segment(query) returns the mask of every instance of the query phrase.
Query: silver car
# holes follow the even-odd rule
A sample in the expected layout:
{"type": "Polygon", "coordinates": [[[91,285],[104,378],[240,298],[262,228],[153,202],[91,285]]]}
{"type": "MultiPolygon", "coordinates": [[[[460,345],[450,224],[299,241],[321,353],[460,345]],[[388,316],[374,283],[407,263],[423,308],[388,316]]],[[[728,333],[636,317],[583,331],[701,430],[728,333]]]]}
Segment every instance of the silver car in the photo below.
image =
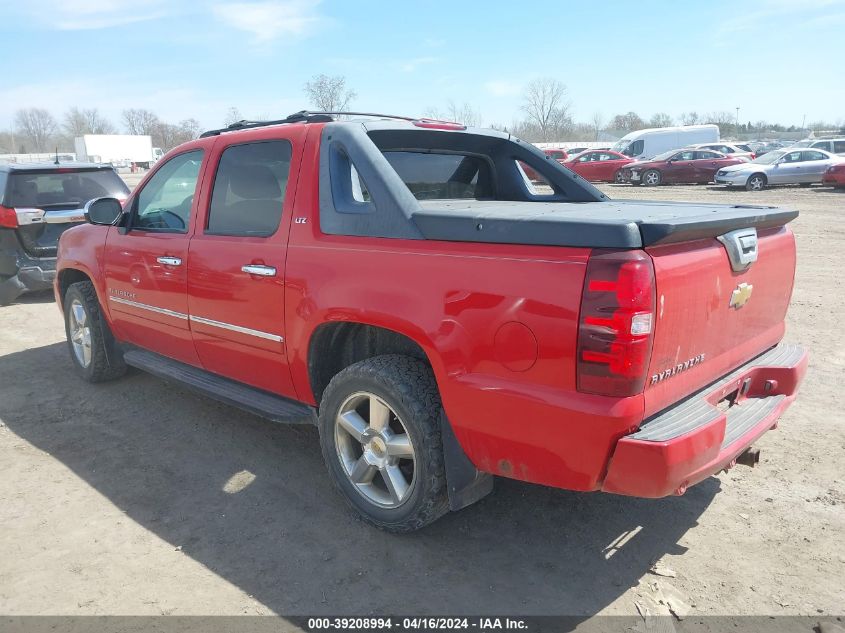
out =
{"type": "Polygon", "coordinates": [[[723,168],[717,171],[714,179],[715,183],[732,187],[744,187],[750,191],[758,191],[772,185],[797,184],[805,186],[821,182],[824,172],[833,164],[843,162],[843,158],[820,149],[788,148],[769,152],[748,163],[739,164],[723,168]]]}

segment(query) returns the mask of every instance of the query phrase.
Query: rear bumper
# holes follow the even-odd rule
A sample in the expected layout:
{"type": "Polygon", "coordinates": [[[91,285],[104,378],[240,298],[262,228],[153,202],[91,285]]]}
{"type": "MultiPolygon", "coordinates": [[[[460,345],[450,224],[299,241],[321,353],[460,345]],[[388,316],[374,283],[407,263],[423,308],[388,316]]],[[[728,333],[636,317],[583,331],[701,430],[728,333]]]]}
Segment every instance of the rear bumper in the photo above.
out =
{"type": "Polygon", "coordinates": [[[0,278],[0,305],[10,303],[20,295],[24,293],[51,289],[56,275],[55,265],[56,259],[29,260],[18,260],[19,267],[14,275],[4,279],[0,278]]]}
{"type": "Polygon", "coordinates": [[[638,431],[619,440],[614,451],[601,489],[607,492],[642,497],[661,497],[673,494],[682,494],[686,489],[728,466],[755,441],[768,430],[775,427],[780,416],[794,399],[807,367],[808,354],[801,346],[781,344],[735,370],[712,385],[644,422],[638,431]],[[735,404],[726,411],[719,411],[717,404],[733,393],[737,394],[735,404]]]}

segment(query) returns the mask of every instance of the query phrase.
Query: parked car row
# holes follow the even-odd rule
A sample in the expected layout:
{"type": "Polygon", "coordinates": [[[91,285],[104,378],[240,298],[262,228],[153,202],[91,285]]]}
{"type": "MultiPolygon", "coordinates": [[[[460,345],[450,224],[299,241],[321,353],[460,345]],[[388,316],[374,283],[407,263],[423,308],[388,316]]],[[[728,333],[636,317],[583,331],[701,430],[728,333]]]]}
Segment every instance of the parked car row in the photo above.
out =
{"type": "Polygon", "coordinates": [[[833,166],[845,163],[845,159],[820,149],[803,149],[790,148],[769,152],[749,163],[719,169],[715,176],[715,183],[735,187],[743,187],[750,191],[758,191],[772,185],[796,184],[804,186],[822,182],[827,171],[833,166]]]}
{"type": "Polygon", "coordinates": [[[637,185],[653,186],[671,183],[689,183],[706,184],[712,182],[716,172],[723,168],[747,161],[745,158],[731,157],[716,151],[684,148],[680,150],[672,150],[659,155],[649,160],[637,161],[626,166],[622,171],[621,180],[637,185]]]}

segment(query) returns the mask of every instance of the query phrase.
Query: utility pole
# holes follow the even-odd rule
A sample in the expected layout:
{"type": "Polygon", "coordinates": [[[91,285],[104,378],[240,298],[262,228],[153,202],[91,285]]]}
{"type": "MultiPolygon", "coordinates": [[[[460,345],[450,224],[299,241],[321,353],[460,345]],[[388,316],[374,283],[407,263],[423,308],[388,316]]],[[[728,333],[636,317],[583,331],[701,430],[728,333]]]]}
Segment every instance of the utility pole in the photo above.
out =
{"type": "Polygon", "coordinates": [[[739,114],[740,108],[738,105],[736,108],[736,116],[735,133],[737,137],[738,140],[739,138],[739,114]]]}
{"type": "Polygon", "coordinates": [[[802,130],[802,133],[806,128],[805,129],[806,118],[806,114],[803,115],[801,130],[802,130]]]}

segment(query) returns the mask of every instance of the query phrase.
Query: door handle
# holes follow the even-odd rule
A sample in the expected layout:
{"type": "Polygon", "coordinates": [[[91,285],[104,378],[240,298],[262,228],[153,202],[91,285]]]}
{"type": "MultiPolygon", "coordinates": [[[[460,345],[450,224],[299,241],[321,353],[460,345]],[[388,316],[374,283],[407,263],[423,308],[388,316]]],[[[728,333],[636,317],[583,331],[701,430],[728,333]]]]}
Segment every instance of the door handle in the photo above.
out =
{"type": "Polygon", "coordinates": [[[271,266],[249,264],[251,265],[245,265],[241,267],[242,272],[254,275],[271,277],[276,275],[276,268],[271,266]]]}
{"type": "Polygon", "coordinates": [[[182,262],[181,258],[175,257],[163,256],[157,258],[157,262],[164,265],[173,266],[180,266],[182,262]]]}

